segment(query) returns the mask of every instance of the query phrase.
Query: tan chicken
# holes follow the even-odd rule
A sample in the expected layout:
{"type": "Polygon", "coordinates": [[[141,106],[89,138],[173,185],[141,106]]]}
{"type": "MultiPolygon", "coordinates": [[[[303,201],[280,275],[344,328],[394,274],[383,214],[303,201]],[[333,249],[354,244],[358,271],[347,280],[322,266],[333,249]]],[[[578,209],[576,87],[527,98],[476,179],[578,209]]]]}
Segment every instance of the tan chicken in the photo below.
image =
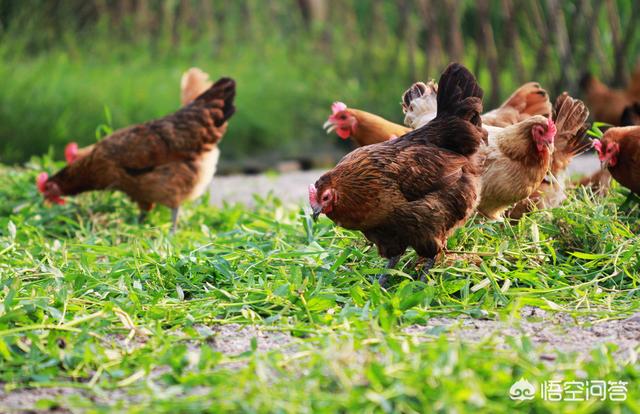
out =
{"type": "Polygon", "coordinates": [[[412,130],[402,125],[396,124],[381,117],[365,111],[347,107],[343,102],[335,102],[332,106],[332,113],[323,126],[328,133],[335,132],[340,138],[345,139],[351,138],[359,147],[383,142],[403,135],[412,130]]]}
{"type": "Polygon", "coordinates": [[[509,127],[503,128],[489,137],[489,145],[484,147],[482,151],[485,158],[484,170],[482,176],[482,191],[478,211],[485,216],[491,219],[499,219],[504,211],[508,209],[511,205],[529,197],[543,180],[551,164],[556,127],[552,119],[540,115],[536,115],[509,127]]]}
{"type": "Polygon", "coordinates": [[[235,82],[229,78],[221,78],[208,90],[193,101],[172,114],[156,120],[119,130],[95,144],[92,151],[87,155],[74,161],[50,178],[43,172],[37,179],[38,188],[47,200],[60,203],[63,196],[70,196],[93,190],[116,190],[124,192],[140,206],[142,218],[158,203],[172,208],[172,232],[176,230],[179,208],[183,202],[200,197],[205,191],[215,172],[219,154],[218,144],[226,130],[228,120],[234,113],[235,82]]]}
{"type": "Polygon", "coordinates": [[[524,84],[519,88],[498,108],[488,112],[482,115],[483,125],[499,127],[506,127],[517,123],[536,115],[541,115],[547,117],[551,115],[552,108],[548,94],[537,82],[530,82],[524,84]]]}
{"type": "MultiPolygon", "coordinates": [[[[513,203],[522,202],[508,213],[512,217],[519,217],[533,206],[555,206],[564,199],[564,184],[544,179],[548,168],[556,176],[563,172],[572,158],[590,147],[590,140],[585,138],[588,111],[583,103],[564,94],[557,99],[554,120],[559,122],[560,140],[554,144],[555,136],[551,133],[545,136],[547,130],[555,131],[556,126],[546,118],[552,111],[547,92],[533,81],[522,86],[499,108],[482,115],[483,127],[488,131],[489,146],[483,150],[487,158],[486,170],[483,175],[483,191],[478,211],[495,220],[513,203]],[[546,144],[534,144],[536,140],[544,140],[546,144]],[[551,158],[551,149],[557,146],[557,150],[551,158]],[[526,157],[526,148],[531,149],[531,153],[526,157]],[[534,201],[528,200],[531,195],[534,201]],[[516,147],[520,149],[517,155],[516,147]]],[[[437,107],[433,102],[433,92],[436,88],[416,83],[403,96],[403,108],[406,113],[406,120],[409,125],[416,126],[428,119],[437,107]]]]}
{"type": "Polygon", "coordinates": [[[515,219],[519,218],[525,213],[535,208],[540,209],[557,207],[560,203],[566,199],[565,188],[566,177],[565,172],[569,164],[574,157],[593,147],[593,142],[586,134],[589,127],[587,120],[590,113],[583,102],[570,96],[565,92],[555,100],[553,117],[557,130],[554,142],[554,150],[550,167],[550,176],[545,177],[536,190],[526,199],[519,202],[509,211],[508,216],[515,219]]]}

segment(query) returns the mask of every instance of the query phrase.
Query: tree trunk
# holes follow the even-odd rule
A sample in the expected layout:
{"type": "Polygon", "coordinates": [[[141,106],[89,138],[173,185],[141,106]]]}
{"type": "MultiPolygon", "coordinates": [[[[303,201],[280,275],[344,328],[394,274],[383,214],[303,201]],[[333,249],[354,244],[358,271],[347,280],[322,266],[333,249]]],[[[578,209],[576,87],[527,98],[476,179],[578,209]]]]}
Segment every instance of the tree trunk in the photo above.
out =
{"type": "Polygon", "coordinates": [[[542,11],[538,2],[536,1],[529,2],[531,9],[531,15],[534,21],[534,25],[537,29],[536,33],[540,36],[541,40],[536,57],[536,64],[533,72],[537,77],[546,70],[550,54],[549,51],[550,44],[549,29],[543,17],[542,11]]]}
{"type": "Polygon", "coordinates": [[[493,30],[491,24],[489,10],[489,0],[480,0],[477,2],[478,6],[478,16],[481,35],[481,41],[483,45],[483,51],[486,56],[486,60],[491,79],[491,92],[489,100],[489,104],[491,107],[499,105],[501,94],[499,71],[496,46],[494,39],[493,30]]]}
{"type": "Polygon", "coordinates": [[[426,37],[425,46],[425,71],[428,78],[436,77],[442,69],[442,41],[438,31],[437,20],[437,10],[432,0],[420,0],[419,3],[421,14],[425,23],[425,33],[426,37]]]}
{"type": "Polygon", "coordinates": [[[624,86],[628,82],[627,59],[629,45],[632,43],[634,34],[639,30],[637,21],[639,17],[639,6],[637,1],[631,1],[631,13],[627,28],[623,34],[620,26],[620,17],[615,2],[607,1],[607,7],[612,28],[612,35],[614,38],[614,71],[613,84],[619,86],[624,86]],[[616,42],[616,38],[616,31],[618,38],[616,42]]]}
{"type": "MultiPolygon", "coordinates": [[[[613,45],[613,58],[615,62],[615,67],[612,80],[610,79],[612,86],[621,86],[624,81],[624,74],[618,73],[618,58],[617,54],[620,49],[621,37],[620,19],[618,13],[618,9],[615,0],[606,0],[605,4],[611,32],[611,38],[613,45]]],[[[619,57],[623,59],[625,57],[619,57]]]]}
{"type": "Polygon", "coordinates": [[[445,0],[445,4],[449,14],[449,26],[448,47],[451,59],[452,60],[458,62],[462,62],[464,58],[462,31],[461,22],[463,5],[461,0],[445,0]]]}
{"type": "Polygon", "coordinates": [[[560,76],[554,83],[553,87],[555,92],[560,93],[562,89],[574,89],[575,81],[575,77],[572,72],[571,57],[571,52],[563,10],[559,0],[547,0],[548,9],[552,11],[549,15],[549,26],[556,45],[560,63],[559,72],[560,76]]]}
{"type": "MultiPolygon", "coordinates": [[[[522,52],[520,46],[520,42],[519,33],[517,28],[515,19],[516,19],[514,8],[513,0],[503,0],[502,3],[505,21],[505,28],[507,41],[506,42],[507,47],[515,67],[515,78],[519,84],[524,83],[526,79],[528,79],[522,59],[522,52]]],[[[508,56],[505,52],[504,56],[508,56]]]]}

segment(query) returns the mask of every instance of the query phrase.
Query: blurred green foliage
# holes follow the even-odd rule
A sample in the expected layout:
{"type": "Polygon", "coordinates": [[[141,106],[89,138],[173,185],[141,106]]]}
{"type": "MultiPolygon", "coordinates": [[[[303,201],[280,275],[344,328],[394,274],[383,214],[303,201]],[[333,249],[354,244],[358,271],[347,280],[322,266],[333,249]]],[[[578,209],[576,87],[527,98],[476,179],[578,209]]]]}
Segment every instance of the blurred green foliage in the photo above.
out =
{"type": "MultiPolygon", "coordinates": [[[[551,7],[557,2],[523,4],[515,10],[513,19],[508,20],[503,5],[518,3],[489,1],[489,17],[500,71],[495,85],[488,66],[486,42],[478,35],[482,21],[475,2],[434,0],[361,1],[305,0],[224,2],[191,0],[175,1],[120,0],[116,1],[0,1],[0,143],[0,162],[18,162],[52,148],[59,159],[65,142],[73,140],[86,145],[96,140],[96,126],[105,123],[105,106],[112,112],[114,129],[159,117],[176,109],[179,104],[179,82],[182,71],[198,65],[214,78],[228,74],[238,81],[237,110],[223,144],[224,160],[240,160],[252,157],[265,161],[335,152],[341,142],[334,136],[326,137],[320,127],[328,115],[330,103],[336,99],[401,123],[400,95],[413,80],[436,77],[452,56],[462,53],[463,61],[476,72],[489,98],[506,97],[520,81],[535,79],[551,90],[573,89],[581,71],[589,67],[612,78],[614,63],[602,62],[600,55],[614,58],[607,8],[599,4],[597,13],[582,12],[586,2],[562,2],[560,20],[571,23],[567,35],[574,64],[569,67],[560,63],[565,56],[556,43],[557,21],[552,31],[537,29],[529,9],[536,6],[546,26],[552,26],[559,13],[551,7]],[[451,44],[449,23],[453,12],[457,10],[462,50],[451,44]],[[590,45],[584,36],[595,26],[598,43],[590,45]],[[509,35],[507,20],[516,24],[518,38],[509,35]],[[437,25],[428,26],[429,18],[437,25]]],[[[613,2],[621,17],[618,38],[624,37],[631,25],[628,15],[637,8],[632,1],[613,2]]],[[[640,47],[640,37],[634,32],[625,49],[636,52],[640,47]]]]}

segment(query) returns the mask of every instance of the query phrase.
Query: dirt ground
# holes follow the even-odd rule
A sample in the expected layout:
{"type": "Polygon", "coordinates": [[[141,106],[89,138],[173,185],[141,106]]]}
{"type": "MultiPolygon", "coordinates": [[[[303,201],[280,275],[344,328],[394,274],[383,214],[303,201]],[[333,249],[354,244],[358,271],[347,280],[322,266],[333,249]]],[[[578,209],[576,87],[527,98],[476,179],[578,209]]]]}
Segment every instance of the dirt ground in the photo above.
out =
{"type": "MultiPolygon", "coordinates": [[[[500,348],[507,349],[506,342],[509,337],[516,338],[528,337],[534,345],[538,358],[548,364],[554,364],[559,354],[575,354],[578,360],[590,359],[590,351],[606,344],[614,344],[617,348],[615,355],[616,359],[636,363],[640,344],[640,313],[624,319],[598,321],[591,317],[574,318],[568,314],[559,312],[549,312],[533,307],[524,307],[520,313],[520,317],[508,321],[475,319],[469,317],[451,318],[432,318],[424,325],[414,325],[404,329],[404,333],[418,341],[431,341],[443,333],[451,340],[474,342],[490,341],[500,348]]],[[[96,395],[85,390],[66,387],[15,390],[7,393],[0,387],[0,413],[14,414],[39,413],[69,413],[64,401],[74,395],[82,395],[98,403],[106,404],[118,400],[134,401],[136,397],[118,390],[96,395]],[[41,401],[47,399],[50,403],[43,405],[41,401]]],[[[278,351],[288,353],[296,351],[302,342],[288,334],[259,327],[231,324],[200,328],[209,331],[212,338],[205,344],[231,358],[251,350],[251,340],[256,339],[256,352],[278,351]]],[[[134,344],[124,342],[114,336],[113,341],[127,348],[144,345],[144,339],[136,340],[134,344]]],[[[238,368],[245,364],[232,362],[223,365],[228,369],[238,368]]],[[[195,345],[191,350],[195,356],[200,350],[195,345]]]]}
{"type": "Polygon", "coordinates": [[[602,320],[591,316],[580,317],[576,319],[566,313],[545,311],[535,307],[524,307],[520,313],[520,318],[508,321],[474,319],[469,317],[451,318],[431,318],[426,325],[414,325],[405,329],[405,333],[410,334],[420,340],[428,340],[439,329],[444,329],[451,338],[472,342],[493,341],[498,348],[506,348],[505,341],[508,337],[528,337],[538,350],[540,359],[544,361],[554,361],[558,353],[562,354],[575,353],[579,359],[588,359],[591,351],[605,344],[614,344],[618,348],[615,352],[616,358],[622,361],[636,362],[638,349],[640,345],[640,313],[627,318],[602,320]]]}

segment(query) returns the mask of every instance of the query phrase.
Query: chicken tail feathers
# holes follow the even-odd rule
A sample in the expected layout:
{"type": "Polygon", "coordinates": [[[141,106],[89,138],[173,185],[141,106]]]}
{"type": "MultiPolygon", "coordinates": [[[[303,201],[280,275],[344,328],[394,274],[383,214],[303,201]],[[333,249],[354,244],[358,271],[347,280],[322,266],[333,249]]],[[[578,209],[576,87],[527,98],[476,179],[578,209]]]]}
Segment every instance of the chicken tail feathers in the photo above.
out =
{"type": "Polygon", "coordinates": [[[589,111],[586,106],[581,100],[573,98],[565,92],[555,100],[553,115],[553,119],[557,128],[557,132],[555,140],[556,151],[553,156],[552,172],[556,174],[564,170],[572,158],[593,147],[593,141],[587,136],[589,111]]]}
{"type": "Polygon", "coordinates": [[[215,119],[215,125],[219,127],[227,121],[235,112],[234,100],[236,92],[236,84],[233,79],[224,77],[218,80],[207,90],[195,99],[193,105],[204,106],[218,106],[221,100],[223,101],[222,109],[222,116],[215,119]]]}
{"type": "Polygon", "coordinates": [[[460,64],[456,63],[452,63],[446,69],[442,75],[438,84],[437,107],[438,108],[437,117],[454,116],[461,117],[479,127],[482,125],[480,117],[480,112],[482,112],[482,103],[483,91],[478,84],[474,76],[467,68],[460,64]]]}

